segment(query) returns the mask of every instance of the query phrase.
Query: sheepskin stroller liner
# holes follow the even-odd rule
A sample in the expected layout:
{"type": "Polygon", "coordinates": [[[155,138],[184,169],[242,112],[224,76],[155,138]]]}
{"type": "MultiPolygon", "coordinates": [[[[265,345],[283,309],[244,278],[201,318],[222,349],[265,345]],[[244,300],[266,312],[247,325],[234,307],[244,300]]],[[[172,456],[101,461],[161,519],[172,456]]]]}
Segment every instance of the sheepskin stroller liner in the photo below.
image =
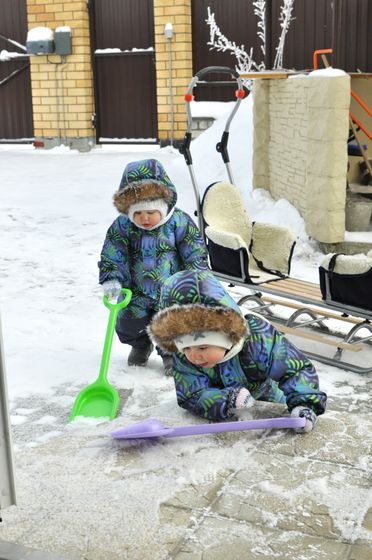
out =
{"type": "Polygon", "coordinates": [[[320,287],[323,299],[330,302],[335,302],[347,305],[357,306],[363,301],[363,307],[372,312],[372,250],[370,255],[354,255],[352,259],[347,255],[336,253],[331,255],[327,255],[319,269],[320,287]]]}
{"type": "Polygon", "coordinates": [[[228,275],[228,280],[235,278],[249,284],[258,284],[263,282],[274,281],[289,276],[291,260],[295,243],[295,238],[291,230],[286,227],[251,221],[238,189],[230,183],[218,182],[209,186],[206,190],[203,197],[200,210],[203,223],[204,237],[208,250],[212,272],[228,275]]]}
{"type": "MultiPolygon", "coordinates": [[[[260,313],[288,334],[298,333],[297,335],[337,349],[334,356],[303,349],[308,356],[323,363],[358,373],[371,373],[372,367],[365,367],[365,362],[359,363],[343,360],[345,351],[354,354],[370,345],[372,338],[372,312],[362,306],[349,305],[337,302],[328,297],[323,299],[319,284],[313,283],[287,276],[281,272],[280,276],[273,274],[274,270],[263,271],[254,258],[249,258],[249,249],[254,247],[245,243],[243,247],[232,246],[235,253],[222,245],[213,232],[214,219],[206,207],[203,212],[199,188],[193,168],[190,147],[192,136],[192,117],[190,105],[193,89],[206,74],[215,72],[228,74],[236,80],[238,87],[234,108],[227,118],[221,141],[215,145],[225,164],[230,186],[238,192],[235,186],[227,148],[230,125],[244,96],[242,81],[236,71],[229,67],[206,67],[199,71],[191,81],[185,96],[188,124],[184,139],[179,151],[184,157],[190,176],[195,195],[199,227],[208,247],[211,269],[214,275],[222,281],[228,283],[228,288],[242,287],[248,290],[248,295],[241,296],[241,291],[238,295],[237,303],[242,306],[248,304],[248,309],[260,313]],[[277,309],[296,310],[288,317],[284,318],[277,309]],[[333,321],[330,329],[325,322],[329,320],[333,321]],[[309,329],[320,334],[315,335],[307,333],[309,329]],[[209,238],[204,231],[210,227],[209,238]],[[345,335],[344,329],[353,325],[345,335]],[[367,335],[362,336],[361,331],[367,331],[367,335]],[[337,325],[341,325],[340,332],[337,325]]],[[[217,213],[223,216],[226,204],[225,200],[217,213]]],[[[288,256],[288,275],[294,246],[288,256]]],[[[203,206],[208,206],[206,199],[207,190],[203,198],[203,206]]],[[[237,235],[241,233],[233,230],[237,235]]]]}

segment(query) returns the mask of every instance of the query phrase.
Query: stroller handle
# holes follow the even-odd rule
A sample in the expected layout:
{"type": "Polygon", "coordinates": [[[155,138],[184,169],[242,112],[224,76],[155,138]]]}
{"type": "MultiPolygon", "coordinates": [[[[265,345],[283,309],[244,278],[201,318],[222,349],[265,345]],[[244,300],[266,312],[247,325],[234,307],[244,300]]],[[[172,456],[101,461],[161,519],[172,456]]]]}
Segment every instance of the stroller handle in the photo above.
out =
{"type": "Polygon", "coordinates": [[[239,78],[239,73],[234,69],[228,67],[220,66],[210,66],[202,69],[198,72],[194,76],[200,79],[207,74],[212,73],[221,73],[230,75],[235,78],[239,78]]]}
{"type": "Polygon", "coordinates": [[[227,147],[229,135],[229,130],[231,122],[234,117],[245,94],[243,87],[243,82],[239,74],[235,69],[223,66],[210,66],[202,69],[197,72],[189,84],[185,97],[188,126],[184,138],[179,148],[179,152],[183,155],[190,174],[192,184],[196,200],[197,209],[195,214],[198,218],[199,228],[203,236],[204,234],[204,225],[201,214],[201,200],[200,193],[193,167],[193,163],[190,148],[192,137],[192,116],[190,104],[193,99],[192,93],[194,88],[203,76],[210,73],[218,73],[229,74],[236,80],[238,88],[235,93],[236,97],[236,102],[226,121],[225,127],[220,142],[217,143],[216,150],[220,153],[226,168],[227,173],[230,183],[235,184],[230,166],[229,157],[227,147]]]}
{"type": "MultiPolygon", "coordinates": [[[[187,129],[182,143],[179,149],[180,152],[184,157],[188,166],[192,165],[192,159],[190,151],[190,145],[192,137],[192,115],[190,105],[190,103],[193,99],[193,90],[200,80],[200,78],[210,73],[223,73],[232,76],[236,81],[238,88],[235,93],[236,97],[236,102],[233,109],[228,117],[226,122],[223,136],[220,143],[216,147],[217,151],[221,153],[225,164],[229,165],[229,159],[227,151],[227,143],[230,125],[232,120],[235,115],[242,100],[245,96],[245,93],[243,89],[243,82],[239,74],[235,69],[223,66],[209,66],[198,71],[194,76],[189,84],[185,97],[187,117],[187,129]]],[[[233,183],[230,171],[228,168],[229,178],[233,183]]]]}

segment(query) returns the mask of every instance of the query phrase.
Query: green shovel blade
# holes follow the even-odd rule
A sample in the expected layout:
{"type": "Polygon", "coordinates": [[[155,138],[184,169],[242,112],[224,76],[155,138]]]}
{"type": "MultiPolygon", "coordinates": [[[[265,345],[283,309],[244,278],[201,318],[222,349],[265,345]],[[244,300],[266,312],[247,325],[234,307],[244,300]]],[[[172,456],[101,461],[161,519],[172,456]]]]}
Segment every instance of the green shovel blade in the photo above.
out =
{"type": "Polygon", "coordinates": [[[70,420],[74,420],[77,416],[92,417],[96,418],[107,417],[111,420],[116,417],[120,403],[120,397],[118,391],[112,386],[107,383],[103,383],[96,381],[83,389],[78,395],[76,399],[70,416],[70,420]]]}
{"type": "Polygon", "coordinates": [[[116,417],[120,403],[120,397],[118,392],[107,380],[107,374],[116,322],[119,311],[128,305],[132,296],[131,290],[124,288],[121,291],[125,296],[123,300],[115,304],[110,303],[108,297],[104,296],[103,301],[104,305],[110,310],[109,318],[101,361],[100,370],[98,377],[95,381],[80,391],[76,398],[73,408],[70,415],[70,422],[79,416],[95,418],[108,417],[110,420],[116,417]]]}

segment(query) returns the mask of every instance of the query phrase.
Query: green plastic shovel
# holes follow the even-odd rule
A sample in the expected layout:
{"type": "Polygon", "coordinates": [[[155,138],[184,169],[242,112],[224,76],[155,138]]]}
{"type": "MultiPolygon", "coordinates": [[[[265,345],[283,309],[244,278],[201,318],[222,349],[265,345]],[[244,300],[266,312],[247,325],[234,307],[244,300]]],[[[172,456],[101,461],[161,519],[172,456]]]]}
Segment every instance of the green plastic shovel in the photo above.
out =
{"type": "Polygon", "coordinates": [[[115,304],[110,302],[107,294],[103,298],[103,303],[110,311],[109,318],[101,361],[99,374],[96,381],[84,388],[77,396],[69,419],[71,421],[79,416],[96,418],[107,417],[111,420],[115,418],[120,404],[120,397],[118,392],[107,380],[107,374],[116,322],[119,311],[127,306],[131,300],[132,294],[131,290],[123,287],[121,291],[126,297],[121,301],[115,304]]]}

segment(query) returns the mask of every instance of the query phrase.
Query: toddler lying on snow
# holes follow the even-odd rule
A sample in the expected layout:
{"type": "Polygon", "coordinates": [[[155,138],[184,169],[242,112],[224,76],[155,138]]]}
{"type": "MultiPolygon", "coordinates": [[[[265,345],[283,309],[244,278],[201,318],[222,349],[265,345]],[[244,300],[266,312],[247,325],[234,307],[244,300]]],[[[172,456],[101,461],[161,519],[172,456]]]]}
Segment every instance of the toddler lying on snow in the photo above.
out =
{"type": "Polygon", "coordinates": [[[160,310],[153,317],[148,330],[150,337],[164,352],[173,353],[173,372],[178,404],[193,413],[209,420],[225,420],[234,416],[239,410],[251,407],[256,400],[286,403],[291,415],[305,417],[306,425],[297,431],[306,432],[312,431],[318,416],[324,413],[327,399],[326,394],[319,390],[318,376],[313,365],[306,356],[268,322],[258,315],[249,312],[244,319],[238,306],[225,290],[221,283],[208,271],[180,271],[166,280],[161,291],[159,306],[160,310]]]}

